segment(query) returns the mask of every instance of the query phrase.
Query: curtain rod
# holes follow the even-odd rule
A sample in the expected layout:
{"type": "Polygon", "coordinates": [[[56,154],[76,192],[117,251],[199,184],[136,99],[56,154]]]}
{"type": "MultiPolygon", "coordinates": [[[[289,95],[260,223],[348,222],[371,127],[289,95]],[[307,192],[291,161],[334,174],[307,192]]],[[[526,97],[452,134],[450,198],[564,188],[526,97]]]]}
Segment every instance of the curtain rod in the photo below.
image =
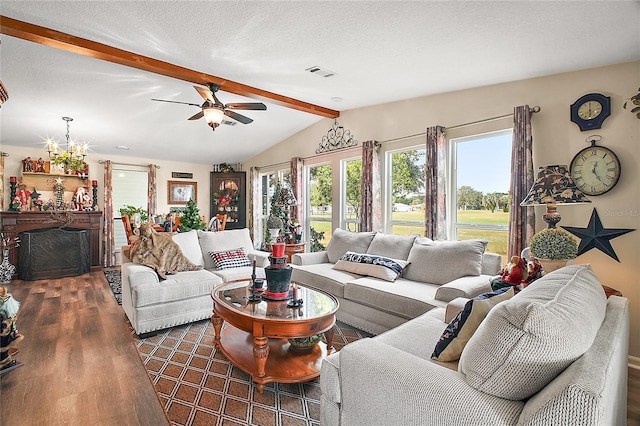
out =
{"type": "MultiPolygon", "coordinates": [[[[148,165],[144,165],[128,163],[114,162],[113,161],[110,163],[117,165],[122,165],[140,167],[147,167],[151,164],[148,165]]],[[[104,164],[106,161],[110,161],[108,160],[98,160],[99,165],[100,164],[104,164]]],[[[156,169],[160,169],[160,167],[159,165],[155,165],[156,169]]]]}
{"type": "MultiPolygon", "coordinates": [[[[445,127],[445,131],[448,130],[460,128],[472,125],[484,123],[494,121],[505,118],[512,117],[513,113],[503,115],[475,121],[448,127],[445,127]]],[[[416,134],[390,139],[381,142],[385,143],[399,141],[408,139],[420,136],[425,136],[427,132],[422,132],[416,134]]],[[[535,106],[529,109],[530,113],[537,113],[541,111],[541,107],[535,106]]]]}

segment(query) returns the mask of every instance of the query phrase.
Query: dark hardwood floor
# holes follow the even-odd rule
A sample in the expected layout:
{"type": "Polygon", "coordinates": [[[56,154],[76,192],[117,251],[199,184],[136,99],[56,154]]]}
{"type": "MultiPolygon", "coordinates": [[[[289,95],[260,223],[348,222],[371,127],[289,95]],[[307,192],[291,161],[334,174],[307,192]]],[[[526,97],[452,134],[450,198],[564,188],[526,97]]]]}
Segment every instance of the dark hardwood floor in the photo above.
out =
{"type": "Polygon", "coordinates": [[[15,358],[25,365],[0,376],[0,424],[7,426],[28,425],[163,425],[169,424],[135,347],[124,312],[115,300],[102,272],[95,272],[77,277],[50,280],[30,281],[14,280],[7,288],[21,304],[17,322],[18,331],[26,337],[15,346],[21,350],[15,358]]]}
{"type": "MultiPolygon", "coordinates": [[[[19,331],[26,338],[16,346],[21,350],[16,358],[25,365],[0,376],[0,424],[4,426],[33,425],[169,425],[165,414],[145,371],[132,339],[125,314],[114,298],[102,272],[94,272],[83,276],[53,280],[25,281],[14,280],[7,288],[21,304],[17,323],[19,331]]],[[[640,426],[640,370],[630,368],[628,390],[628,426],[640,426]]]]}

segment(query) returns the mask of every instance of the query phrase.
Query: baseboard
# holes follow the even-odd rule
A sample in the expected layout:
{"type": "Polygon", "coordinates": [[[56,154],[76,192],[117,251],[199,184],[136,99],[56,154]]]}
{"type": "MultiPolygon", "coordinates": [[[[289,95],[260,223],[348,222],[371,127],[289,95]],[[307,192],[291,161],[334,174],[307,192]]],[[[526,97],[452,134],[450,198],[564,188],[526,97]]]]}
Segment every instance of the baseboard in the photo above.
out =
{"type": "Polygon", "coordinates": [[[640,370],[640,358],[629,355],[628,358],[628,367],[640,370]]]}

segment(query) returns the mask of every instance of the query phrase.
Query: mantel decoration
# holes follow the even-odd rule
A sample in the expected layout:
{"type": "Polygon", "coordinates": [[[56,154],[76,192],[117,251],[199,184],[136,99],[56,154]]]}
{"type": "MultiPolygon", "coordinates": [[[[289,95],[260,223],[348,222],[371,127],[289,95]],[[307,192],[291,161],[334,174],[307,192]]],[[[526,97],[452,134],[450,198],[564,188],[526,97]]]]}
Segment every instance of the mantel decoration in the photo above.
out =
{"type": "Polygon", "coordinates": [[[592,212],[589,224],[585,228],[562,226],[567,231],[581,239],[578,249],[578,256],[594,248],[599,250],[619,262],[620,261],[609,240],[633,231],[635,229],[611,228],[604,228],[595,207],[592,212]]]}
{"type": "Polygon", "coordinates": [[[88,167],[86,162],[84,162],[88,149],[88,144],[84,143],[77,143],[70,138],[69,127],[74,118],[68,117],[61,117],[66,123],[66,148],[59,153],[60,148],[58,142],[50,138],[45,139],[46,148],[52,165],[60,166],[65,173],[69,174],[72,172],[77,174],[84,179],[88,176],[88,167]]]}
{"type": "Polygon", "coordinates": [[[628,102],[632,102],[632,106],[630,106],[630,112],[636,114],[636,118],[640,119],[640,87],[639,89],[639,93],[636,94],[626,99],[624,105],[623,103],[623,108],[627,110],[627,106],[628,102]]]}
{"type": "Polygon", "coordinates": [[[337,120],[334,120],[332,127],[327,133],[327,135],[323,136],[318,149],[314,152],[318,154],[346,148],[350,147],[357,146],[358,141],[354,139],[349,130],[345,130],[344,127],[340,126],[337,120]]]}

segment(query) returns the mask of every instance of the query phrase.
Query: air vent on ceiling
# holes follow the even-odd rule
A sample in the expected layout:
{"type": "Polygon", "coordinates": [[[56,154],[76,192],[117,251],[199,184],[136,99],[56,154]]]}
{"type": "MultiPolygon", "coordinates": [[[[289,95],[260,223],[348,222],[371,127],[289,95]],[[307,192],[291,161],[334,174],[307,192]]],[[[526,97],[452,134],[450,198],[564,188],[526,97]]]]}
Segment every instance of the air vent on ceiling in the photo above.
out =
{"type": "Polygon", "coordinates": [[[314,67],[307,68],[306,71],[324,77],[330,77],[335,75],[335,73],[326,69],[324,69],[318,66],[312,66],[314,67]]]}

